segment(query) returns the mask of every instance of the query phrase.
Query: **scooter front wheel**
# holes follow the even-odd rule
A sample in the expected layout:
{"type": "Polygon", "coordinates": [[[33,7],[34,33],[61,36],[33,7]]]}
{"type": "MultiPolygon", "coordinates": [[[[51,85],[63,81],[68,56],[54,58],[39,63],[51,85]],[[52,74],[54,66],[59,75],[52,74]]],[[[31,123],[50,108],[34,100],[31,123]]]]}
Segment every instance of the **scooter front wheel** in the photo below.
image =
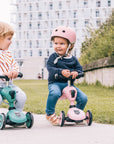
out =
{"type": "Polygon", "coordinates": [[[86,121],[89,127],[92,123],[92,114],[90,110],[89,109],[86,113],[86,121]]]}
{"type": "Polygon", "coordinates": [[[65,119],[65,115],[64,111],[61,111],[60,114],[60,126],[62,127],[64,125],[65,119]]]}
{"type": "Polygon", "coordinates": [[[6,122],[6,117],[4,113],[1,113],[0,116],[0,130],[3,130],[5,128],[6,122]]]}
{"type": "Polygon", "coordinates": [[[26,114],[27,121],[26,122],[26,126],[27,128],[31,128],[33,126],[34,120],[32,113],[28,112],[26,114]]]}

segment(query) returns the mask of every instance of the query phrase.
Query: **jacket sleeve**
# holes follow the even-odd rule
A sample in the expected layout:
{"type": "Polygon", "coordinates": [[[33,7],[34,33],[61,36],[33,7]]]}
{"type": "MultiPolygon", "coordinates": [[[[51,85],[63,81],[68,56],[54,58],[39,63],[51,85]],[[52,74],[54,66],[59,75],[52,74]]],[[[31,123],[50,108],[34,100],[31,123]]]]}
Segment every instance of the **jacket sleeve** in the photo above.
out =
{"type": "Polygon", "coordinates": [[[56,73],[57,75],[61,75],[62,68],[61,70],[61,68],[57,68],[56,64],[54,64],[54,61],[56,57],[54,57],[56,56],[52,54],[49,58],[47,62],[47,69],[49,73],[49,75],[51,78],[55,78],[56,73]]]}

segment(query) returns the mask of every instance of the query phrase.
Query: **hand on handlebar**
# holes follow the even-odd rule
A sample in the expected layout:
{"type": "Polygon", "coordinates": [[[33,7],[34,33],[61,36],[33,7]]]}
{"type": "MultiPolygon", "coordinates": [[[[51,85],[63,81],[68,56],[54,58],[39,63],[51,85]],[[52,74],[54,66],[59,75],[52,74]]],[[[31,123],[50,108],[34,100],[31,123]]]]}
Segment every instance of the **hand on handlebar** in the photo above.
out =
{"type": "Polygon", "coordinates": [[[63,76],[67,78],[71,76],[69,75],[71,75],[69,70],[67,69],[63,70],[61,71],[63,72],[61,72],[63,76]]]}
{"type": "Polygon", "coordinates": [[[77,71],[73,71],[70,73],[72,77],[72,79],[76,79],[77,75],[78,77],[78,72],[77,71]]]}
{"type": "Polygon", "coordinates": [[[77,71],[73,71],[71,72],[67,69],[63,70],[62,71],[62,75],[67,78],[69,78],[71,75],[73,80],[74,79],[78,76],[78,72],[77,71]]]}
{"type": "Polygon", "coordinates": [[[17,78],[18,74],[18,72],[14,70],[10,72],[5,72],[4,75],[5,75],[10,79],[12,79],[17,78]]]}

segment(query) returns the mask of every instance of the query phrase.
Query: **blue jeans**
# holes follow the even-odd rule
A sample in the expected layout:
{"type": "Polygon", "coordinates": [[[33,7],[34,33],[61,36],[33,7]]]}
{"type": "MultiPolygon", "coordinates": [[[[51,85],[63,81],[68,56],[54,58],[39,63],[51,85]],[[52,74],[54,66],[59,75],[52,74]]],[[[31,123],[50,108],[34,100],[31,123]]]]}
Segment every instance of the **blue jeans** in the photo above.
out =
{"type": "MultiPolygon", "coordinates": [[[[61,96],[62,92],[62,90],[69,84],[65,83],[53,83],[48,85],[49,93],[47,100],[46,111],[47,115],[51,115],[51,114],[55,113],[55,107],[58,100],[61,96]]],[[[76,107],[83,110],[84,109],[87,102],[87,96],[79,89],[73,85],[76,89],[77,90],[77,94],[76,101],[77,102],[76,107]]]]}

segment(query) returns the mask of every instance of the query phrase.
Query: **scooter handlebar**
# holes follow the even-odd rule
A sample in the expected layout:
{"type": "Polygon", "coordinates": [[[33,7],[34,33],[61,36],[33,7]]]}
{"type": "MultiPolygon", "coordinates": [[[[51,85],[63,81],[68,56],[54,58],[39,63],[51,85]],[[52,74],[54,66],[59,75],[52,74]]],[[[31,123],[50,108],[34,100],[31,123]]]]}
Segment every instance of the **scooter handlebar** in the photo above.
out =
{"type": "MultiPolygon", "coordinates": [[[[74,79],[77,79],[81,77],[84,77],[84,72],[80,72],[82,73],[78,73],[78,76],[74,79]]],[[[70,75],[70,78],[69,76],[68,80],[72,80],[72,75],[70,75]]]]}
{"type": "MultiPolygon", "coordinates": [[[[84,72],[80,72],[82,73],[78,73],[78,76],[74,79],[77,79],[81,77],[84,77],[84,72]]],[[[55,79],[56,79],[60,78],[65,79],[65,77],[61,75],[55,74],[55,79]]],[[[68,79],[68,80],[72,80],[72,76],[71,75],[68,79]]]]}
{"type": "MultiPolygon", "coordinates": [[[[10,81],[9,80],[8,76],[4,75],[0,75],[1,80],[2,78],[6,80],[6,81],[10,81]]],[[[17,77],[22,78],[23,76],[24,75],[20,72],[19,72],[17,77]]]]}
{"type": "Polygon", "coordinates": [[[17,77],[22,78],[23,76],[24,75],[20,72],[19,72],[17,77]]]}

